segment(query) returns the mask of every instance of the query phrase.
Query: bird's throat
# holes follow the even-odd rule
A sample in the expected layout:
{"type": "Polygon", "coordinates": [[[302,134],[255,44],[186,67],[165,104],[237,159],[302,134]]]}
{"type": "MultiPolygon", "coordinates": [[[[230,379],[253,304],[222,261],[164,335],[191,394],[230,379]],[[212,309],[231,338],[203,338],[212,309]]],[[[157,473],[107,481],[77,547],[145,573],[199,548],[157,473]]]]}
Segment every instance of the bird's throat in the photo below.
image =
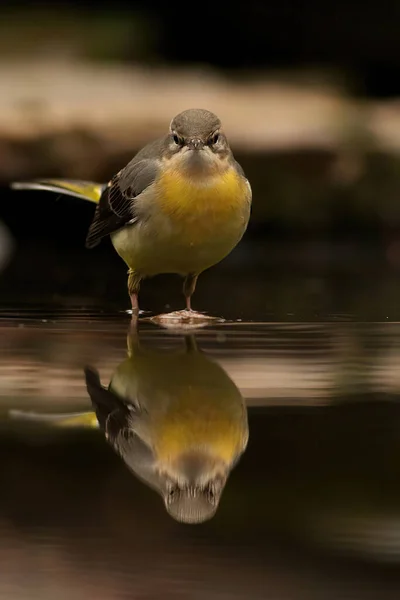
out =
{"type": "Polygon", "coordinates": [[[158,197],[160,209],[165,213],[172,216],[193,219],[209,218],[225,220],[234,211],[243,205],[244,198],[246,191],[244,182],[234,169],[230,168],[218,173],[204,174],[200,177],[194,176],[186,171],[175,170],[165,171],[160,180],[158,197]]]}

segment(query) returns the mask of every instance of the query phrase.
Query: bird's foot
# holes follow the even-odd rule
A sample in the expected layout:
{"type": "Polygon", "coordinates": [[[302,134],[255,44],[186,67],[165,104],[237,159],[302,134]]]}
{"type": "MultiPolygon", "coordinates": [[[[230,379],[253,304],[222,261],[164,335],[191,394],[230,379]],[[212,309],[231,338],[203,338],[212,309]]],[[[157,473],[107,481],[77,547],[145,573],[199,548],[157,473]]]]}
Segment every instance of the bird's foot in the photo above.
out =
{"type": "Polygon", "coordinates": [[[184,309],[180,311],[175,311],[154,316],[148,319],[152,322],[167,328],[194,329],[206,326],[212,323],[220,322],[224,322],[224,319],[207,315],[193,310],[184,309]]]}

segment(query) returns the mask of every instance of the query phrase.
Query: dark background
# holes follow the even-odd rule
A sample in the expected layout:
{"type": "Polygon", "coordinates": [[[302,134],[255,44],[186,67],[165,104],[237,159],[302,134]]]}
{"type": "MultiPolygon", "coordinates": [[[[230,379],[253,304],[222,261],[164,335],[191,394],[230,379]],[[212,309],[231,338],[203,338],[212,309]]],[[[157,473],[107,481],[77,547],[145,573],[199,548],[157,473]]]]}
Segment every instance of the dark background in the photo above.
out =
{"type": "MultiPolygon", "coordinates": [[[[264,82],[285,80],[301,90],[316,81],[327,82],[363,107],[390,105],[396,131],[396,103],[400,93],[400,4],[396,2],[273,2],[219,3],[206,1],[196,4],[153,2],[85,2],[11,3],[1,8],[0,55],[3,64],[23,63],[33,58],[67,61],[70,52],[76,64],[119,65],[128,70],[140,65],[149,73],[159,68],[212,70],[215,77],[247,82],[255,75],[264,82]]],[[[237,278],[238,269],[261,279],[299,275],[306,277],[330,277],[335,270],[360,275],[360,269],[373,277],[397,278],[399,259],[400,201],[400,161],[397,149],[385,148],[357,136],[348,146],[329,148],[302,146],[298,139],[283,148],[270,146],[252,153],[236,142],[235,153],[253,187],[253,214],[246,237],[230,257],[219,266],[215,277],[237,278]]],[[[46,193],[9,191],[9,181],[34,177],[77,177],[107,181],[142,145],[133,138],[130,147],[110,152],[101,137],[101,132],[68,132],[25,139],[3,136],[0,116],[0,156],[6,157],[0,177],[0,216],[13,238],[13,249],[1,275],[0,288],[4,303],[59,302],[96,303],[100,296],[125,307],[125,266],[113,251],[108,240],[92,253],[84,250],[84,240],[94,209],[92,205],[46,193]],[[67,145],[73,137],[70,155],[80,154],[79,169],[55,158],[55,139],[67,145]]],[[[149,283],[148,303],[153,306],[166,307],[157,295],[158,284],[149,283]]],[[[171,305],[180,305],[179,286],[173,279],[171,305]]],[[[237,288],[237,304],[245,308],[243,293],[237,288]]],[[[237,118],[248,119],[252,114],[251,100],[246,113],[237,118]]],[[[212,288],[213,274],[206,274],[208,291],[212,288]]],[[[199,296],[201,304],[212,301],[206,293],[199,296]]],[[[276,112],[284,130],[286,117],[276,112]]],[[[309,292],[297,290],[293,297],[304,296],[309,292]]],[[[228,99],[235,106],[235,97],[228,99]]]]}
{"type": "MultiPolygon", "coordinates": [[[[3,8],[3,14],[19,12],[21,16],[46,12],[51,19],[58,12],[60,18],[65,13],[78,21],[85,13],[95,18],[100,13],[108,15],[111,22],[119,12],[127,22],[132,21],[132,39],[135,31],[134,25],[138,17],[148,23],[152,31],[148,33],[147,48],[144,43],[140,59],[151,63],[162,62],[191,65],[195,63],[206,64],[229,70],[234,76],[253,69],[296,68],[311,67],[345,74],[356,93],[380,97],[398,96],[400,92],[400,42],[398,31],[400,16],[400,4],[394,0],[367,3],[359,1],[349,3],[342,0],[266,2],[252,0],[233,4],[206,0],[195,4],[137,1],[132,2],[88,1],[82,3],[76,0],[60,2],[13,2],[3,8]]],[[[133,38],[124,49],[123,58],[128,61],[137,58],[137,49],[133,38]]],[[[107,31],[103,43],[107,43],[107,31]]]]}

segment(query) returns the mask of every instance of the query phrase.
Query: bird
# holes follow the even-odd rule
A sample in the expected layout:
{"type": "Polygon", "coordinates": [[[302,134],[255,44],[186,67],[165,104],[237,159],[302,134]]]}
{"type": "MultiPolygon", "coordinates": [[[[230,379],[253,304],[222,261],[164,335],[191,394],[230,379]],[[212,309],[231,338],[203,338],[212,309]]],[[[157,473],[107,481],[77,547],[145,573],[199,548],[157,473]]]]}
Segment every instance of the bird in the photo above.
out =
{"type": "Polygon", "coordinates": [[[187,109],[173,118],[165,135],[142,148],[131,161],[105,184],[68,180],[46,179],[10,184],[13,189],[33,189],[46,190],[76,196],[96,203],[96,209],[86,237],[86,247],[90,249],[98,245],[103,238],[110,236],[112,245],[128,267],[128,290],[133,315],[139,313],[139,291],[142,280],[163,273],[178,274],[184,278],[183,291],[186,301],[186,311],[193,312],[191,301],[199,275],[226,257],[240,241],[246,231],[250,217],[252,200],[251,186],[241,166],[235,159],[220,120],[214,113],[204,109],[187,109]]]}
{"type": "Polygon", "coordinates": [[[183,334],[179,349],[161,350],[143,346],[138,329],[131,322],[128,330],[126,355],[112,373],[107,387],[102,385],[98,371],[90,365],[84,368],[85,383],[93,409],[67,413],[44,413],[14,409],[8,411],[10,419],[38,426],[60,430],[95,429],[103,435],[107,443],[139,480],[161,496],[168,514],[176,521],[186,524],[200,524],[212,518],[217,510],[229,476],[247,448],[249,433],[246,403],[239,389],[222,367],[198,348],[195,334],[183,334]]]}
{"type": "Polygon", "coordinates": [[[247,413],[245,402],[238,388],[222,367],[199,350],[194,334],[184,334],[184,347],[169,352],[143,348],[132,326],[128,338],[128,356],[115,370],[107,387],[102,386],[98,371],[92,367],[85,367],[86,386],[101,429],[110,445],[137,477],[161,496],[168,514],[177,521],[188,524],[199,524],[212,518],[216,512],[229,475],[246,449],[249,436],[247,413]]]}

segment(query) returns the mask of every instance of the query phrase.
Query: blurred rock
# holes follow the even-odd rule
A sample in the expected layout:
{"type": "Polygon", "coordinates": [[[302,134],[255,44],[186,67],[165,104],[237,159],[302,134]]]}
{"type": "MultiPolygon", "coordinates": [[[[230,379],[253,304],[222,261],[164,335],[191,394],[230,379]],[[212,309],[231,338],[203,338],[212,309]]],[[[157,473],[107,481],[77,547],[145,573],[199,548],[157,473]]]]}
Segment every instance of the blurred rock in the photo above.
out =
{"type": "Polygon", "coordinates": [[[0,100],[0,148],[1,152],[0,177],[5,180],[53,172],[65,175],[90,177],[118,153],[134,151],[149,140],[164,133],[173,115],[189,107],[206,107],[220,115],[236,152],[284,151],[296,149],[317,149],[325,151],[338,151],[343,145],[347,146],[356,138],[381,150],[400,151],[400,114],[398,102],[357,103],[331,85],[273,80],[264,75],[243,80],[226,79],[215,71],[196,69],[146,68],[86,63],[57,57],[54,61],[39,58],[33,61],[3,61],[0,66],[3,93],[0,100]]]}

